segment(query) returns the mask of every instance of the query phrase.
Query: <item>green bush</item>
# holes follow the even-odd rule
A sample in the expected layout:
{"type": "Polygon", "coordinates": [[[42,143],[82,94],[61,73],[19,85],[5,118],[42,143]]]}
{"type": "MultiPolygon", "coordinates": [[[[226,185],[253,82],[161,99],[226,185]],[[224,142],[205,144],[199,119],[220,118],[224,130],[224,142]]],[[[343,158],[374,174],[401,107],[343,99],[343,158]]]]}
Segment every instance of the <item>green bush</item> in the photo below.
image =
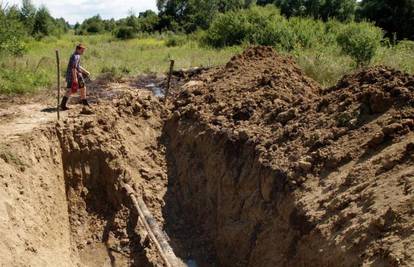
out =
{"type": "Polygon", "coordinates": [[[236,12],[232,11],[225,14],[220,14],[213,20],[212,24],[208,30],[202,42],[217,48],[226,46],[239,45],[243,43],[247,36],[248,31],[250,26],[244,11],[236,12]]]}
{"type": "Polygon", "coordinates": [[[99,79],[108,81],[113,82],[117,82],[121,80],[126,72],[126,68],[118,68],[114,66],[110,67],[104,66],[101,71],[101,76],[100,74],[99,79]]]}
{"type": "Polygon", "coordinates": [[[258,44],[279,46],[290,49],[292,45],[293,38],[292,34],[287,26],[288,21],[283,17],[280,14],[279,10],[272,5],[269,5],[265,7],[254,6],[248,9],[245,9],[232,11],[216,16],[206,34],[202,39],[202,43],[215,47],[220,47],[238,45],[245,43],[254,43],[258,44]]]}
{"type": "Polygon", "coordinates": [[[171,47],[182,46],[188,42],[188,39],[186,35],[179,35],[173,34],[175,35],[170,35],[166,40],[166,45],[167,47],[171,47]]]}
{"type": "Polygon", "coordinates": [[[339,34],[337,38],[338,43],[342,49],[344,53],[345,53],[353,58],[359,66],[369,64],[375,55],[377,50],[381,43],[383,36],[382,30],[367,22],[359,23],[352,22],[346,25],[343,30],[339,34]]]}
{"type": "Polygon", "coordinates": [[[115,34],[116,38],[124,40],[129,39],[135,38],[136,36],[136,32],[134,28],[129,26],[120,26],[115,32],[115,34]]]}
{"type": "MultiPolygon", "coordinates": [[[[332,19],[326,23],[320,20],[298,17],[291,17],[289,20],[282,16],[277,8],[271,5],[263,7],[255,6],[247,9],[231,11],[217,16],[213,21],[205,36],[201,40],[202,43],[218,48],[220,47],[238,45],[245,43],[274,46],[280,50],[287,51],[291,51],[297,48],[307,49],[311,48],[337,45],[337,36],[342,33],[344,28],[353,28],[332,19]]],[[[372,32],[374,32],[378,29],[371,25],[367,28],[372,32]]]]}
{"type": "Polygon", "coordinates": [[[51,81],[49,79],[46,72],[42,71],[37,71],[30,69],[7,69],[5,68],[0,70],[0,94],[16,94],[31,93],[36,91],[40,87],[47,87],[51,85],[51,81]]]}
{"type": "Polygon", "coordinates": [[[3,54],[22,55],[26,51],[25,32],[24,25],[20,22],[18,18],[18,14],[17,10],[3,7],[0,1],[0,58],[3,54]]]}

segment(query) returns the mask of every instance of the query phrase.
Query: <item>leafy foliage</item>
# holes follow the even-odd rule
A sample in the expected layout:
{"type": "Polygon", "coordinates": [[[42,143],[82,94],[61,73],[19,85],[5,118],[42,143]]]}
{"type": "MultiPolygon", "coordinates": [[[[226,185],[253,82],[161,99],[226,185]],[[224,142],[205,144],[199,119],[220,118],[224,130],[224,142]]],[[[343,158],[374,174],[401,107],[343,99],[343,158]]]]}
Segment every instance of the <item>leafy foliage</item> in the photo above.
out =
{"type": "Polygon", "coordinates": [[[366,18],[375,22],[379,26],[386,30],[388,37],[392,37],[395,32],[399,40],[405,38],[414,40],[414,0],[362,0],[359,12],[360,18],[366,18]]]}
{"type": "Polygon", "coordinates": [[[249,0],[157,0],[157,6],[160,12],[159,15],[162,23],[160,28],[165,28],[172,31],[182,30],[188,33],[197,30],[198,28],[207,29],[214,18],[217,14],[248,7],[255,1],[249,0]]]}
{"type": "Polygon", "coordinates": [[[369,63],[373,58],[377,50],[380,45],[383,35],[382,31],[378,28],[368,23],[352,23],[347,25],[343,31],[339,34],[337,39],[339,44],[344,52],[352,57],[356,61],[358,65],[365,65],[369,63]]]}
{"type": "Polygon", "coordinates": [[[166,40],[166,46],[169,47],[183,46],[184,44],[188,42],[188,39],[186,35],[172,34],[174,35],[169,36],[166,40]]]}
{"type": "Polygon", "coordinates": [[[134,28],[130,26],[121,26],[116,30],[115,35],[118,39],[124,39],[122,40],[130,39],[134,38],[136,36],[136,32],[134,28]]]}
{"type": "Polygon", "coordinates": [[[104,32],[106,27],[105,26],[106,22],[99,16],[101,15],[97,15],[92,17],[85,20],[78,28],[76,32],[76,33],[81,35],[90,34],[97,34],[102,33],[104,32]]]}
{"type": "Polygon", "coordinates": [[[326,21],[330,19],[334,18],[341,21],[345,21],[352,20],[355,15],[357,4],[357,0],[258,0],[257,3],[261,5],[271,4],[270,3],[274,4],[281,9],[281,13],[289,17],[296,16],[307,16],[312,17],[326,21]]]}
{"type": "Polygon", "coordinates": [[[25,32],[24,25],[20,22],[18,10],[15,7],[9,8],[4,7],[0,5],[0,55],[9,53],[15,55],[21,55],[25,52],[26,48],[24,40],[25,32]]]}
{"type": "Polygon", "coordinates": [[[206,44],[215,47],[219,47],[235,45],[246,43],[275,46],[281,50],[287,51],[291,51],[297,48],[311,48],[317,46],[329,46],[336,42],[336,37],[341,28],[344,24],[337,21],[330,21],[326,23],[315,19],[294,17],[287,19],[281,15],[278,9],[272,5],[269,5],[264,7],[254,6],[249,9],[240,10],[227,12],[216,17],[202,41],[206,44]]]}

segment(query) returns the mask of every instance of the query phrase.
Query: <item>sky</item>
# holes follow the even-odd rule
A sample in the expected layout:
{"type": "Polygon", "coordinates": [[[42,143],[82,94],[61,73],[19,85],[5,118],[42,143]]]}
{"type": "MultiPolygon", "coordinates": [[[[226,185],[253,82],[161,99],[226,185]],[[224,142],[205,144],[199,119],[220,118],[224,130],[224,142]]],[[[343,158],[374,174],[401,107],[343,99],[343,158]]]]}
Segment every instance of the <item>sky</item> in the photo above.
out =
{"type": "MultiPolygon", "coordinates": [[[[70,23],[74,24],[77,22],[81,22],[85,19],[93,16],[97,14],[100,14],[102,18],[107,19],[112,18],[119,19],[128,16],[130,10],[137,14],[141,12],[149,9],[157,11],[156,4],[156,0],[32,0],[32,3],[36,6],[45,5],[49,10],[52,16],[58,18],[62,17],[70,23]]],[[[0,0],[0,2],[6,3],[9,5],[20,4],[22,0],[0,0]]]]}

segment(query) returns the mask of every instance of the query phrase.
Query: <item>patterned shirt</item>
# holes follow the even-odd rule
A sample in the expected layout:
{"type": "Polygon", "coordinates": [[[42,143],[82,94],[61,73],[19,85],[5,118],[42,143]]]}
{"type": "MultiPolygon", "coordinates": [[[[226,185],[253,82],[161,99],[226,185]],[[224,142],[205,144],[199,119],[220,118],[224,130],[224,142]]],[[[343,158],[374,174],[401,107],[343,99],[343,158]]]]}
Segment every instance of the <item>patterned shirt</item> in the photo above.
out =
{"type": "Polygon", "coordinates": [[[83,79],[82,73],[80,67],[80,62],[81,56],[75,52],[75,53],[72,54],[69,61],[66,74],[66,81],[68,82],[72,82],[72,70],[75,68],[77,71],[78,79],[83,79]]]}

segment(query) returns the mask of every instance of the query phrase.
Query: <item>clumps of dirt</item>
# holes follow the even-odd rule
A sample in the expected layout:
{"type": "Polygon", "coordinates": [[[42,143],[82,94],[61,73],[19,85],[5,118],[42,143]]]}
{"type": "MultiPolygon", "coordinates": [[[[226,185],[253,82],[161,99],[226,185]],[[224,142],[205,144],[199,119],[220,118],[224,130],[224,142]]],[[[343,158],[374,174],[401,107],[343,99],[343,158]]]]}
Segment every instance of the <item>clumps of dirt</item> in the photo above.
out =
{"type": "Polygon", "coordinates": [[[411,266],[414,262],[412,255],[414,240],[413,176],[414,112],[414,77],[385,67],[368,68],[345,77],[334,87],[324,90],[301,72],[292,59],[279,55],[270,47],[252,47],[234,58],[224,67],[207,72],[196,78],[201,82],[187,87],[174,102],[173,114],[167,124],[166,131],[169,141],[169,155],[176,164],[176,177],[171,177],[175,192],[173,196],[184,206],[182,212],[191,211],[192,223],[203,228],[202,238],[208,238],[215,248],[219,265],[264,266],[300,266],[305,262],[310,265],[329,266],[381,265],[386,266],[411,266]]]}
{"type": "Polygon", "coordinates": [[[214,70],[198,78],[204,83],[192,86],[183,91],[176,102],[176,115],[183,116],[190,118],[199,116],[219,127],[224,125],[233,129],[236,125],[253,124],[260,124],[264,126],[276,121],[285,124],[289,121],[308,108],[305,104],[315,97],[320,89],[316,83],[305,77],[291,59],[278,56],[268,47],[247,49],[243,54],[234,57],[225,67],[214,70]],[[292,109],[285,110],[288,104],[292,109]]]}
{"type": "Polygon", "coordinates": [[[113,264],[122,265],[143,266],[155,264],[160,262],[155,249],[150,243],[146,234],[138,224],[137,214],[131,213],[126,195],[122,190],[122,183],[130,183],[141,194],[156,218],[162,223],[161,208],[167,181],[165,161],[163,157],[163,148],[157,140],[161,132],[162,119],[165,115],[164,109],[160,102],[148,92],[129,92],[109,103],[103,103],[92,108],[92,113],[85,114],[84,110],[75,109],[71,111],[67,120],[57,124],[58,134],[61,143],[63,163],[69,211],[69,218],[73,240],[77,249],[86,264],[91,264],[90,259],[95,252],[92,248],[104,244],[113,264]]]}

